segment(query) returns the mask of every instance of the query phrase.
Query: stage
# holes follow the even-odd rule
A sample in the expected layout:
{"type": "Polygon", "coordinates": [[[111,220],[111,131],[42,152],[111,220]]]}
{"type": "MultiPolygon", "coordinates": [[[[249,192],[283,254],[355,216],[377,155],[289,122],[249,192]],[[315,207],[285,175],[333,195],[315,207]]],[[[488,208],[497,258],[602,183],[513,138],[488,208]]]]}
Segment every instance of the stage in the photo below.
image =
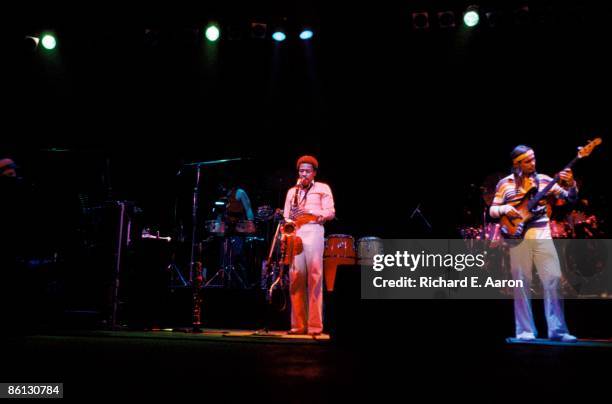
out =
{"type": "Polygon", "coordinates": [[[0,142],[0,382],[62,382],[66,398],[87,402],[94,398],[217,402],[283,402],[422,401],[551,402],[578,393],[581,401],[610,401],[608,368],[612,365],[612,277],[610,231],[610,110],[599,97],[612,93],[612,63],[607,53],[612,32],[612,4],[579,2],[469,2],[293,2],[202,2],[171,6],[85,5],[30,4],[12,13],[6,43],[5,127],[0,142]],[[578,342],[517,341],[513,300],[529,295],[538,336],[547,336],[543,295],[551,296],[548,324],[566,323],[578,342]],[[501,235],[521,237],[538,232],[535,243],[553,238],[558,247],[526,252],[519,272],[501,235]],[[468,283],[468,278],[531,282],[521,290],[468,283]],[[407,272],[444,286],[411,290],[407,272]],[[292,309],[298,329],[324,330],[320,336],[289,335],[292,309]],[[513,207],[526,221],[515,226],[513,207]],[[380,288],[363,274],[381,278],[380,288]]]}
{"type": "Polygon", "coordinates": [[[390,330],[377,329],[368,331],[369,342],[356,347],[343,346],[326,341],[274,339],[258,337],[226,337],[221,330],[208,330],[202,335],[191,335],[180,332],[79,332],[33,335],[17,340],[9,338],[2,341],[3,381],[64,382],[64,397],[71,399],[133,397],[180,400],[184,399],[259,400],[271,402],[333,402],[356,399],[411,399],[423,392],[441,399],[474,399],[485,396],[489,402],[516,401],[526,390],[533,399],[554,399],[563,397],[570,388],[604,399],[609,396],[604,369],[612,362],[612,351],[607,348],[576,346],[507,345],[504,340],[487,341],[477,337],[457,341],[451,333],[443,338],[430,338],[414,333],[388,338],[390,330]],[[518,377],[521,381],[520,389],[513,381],[518,377]]]}

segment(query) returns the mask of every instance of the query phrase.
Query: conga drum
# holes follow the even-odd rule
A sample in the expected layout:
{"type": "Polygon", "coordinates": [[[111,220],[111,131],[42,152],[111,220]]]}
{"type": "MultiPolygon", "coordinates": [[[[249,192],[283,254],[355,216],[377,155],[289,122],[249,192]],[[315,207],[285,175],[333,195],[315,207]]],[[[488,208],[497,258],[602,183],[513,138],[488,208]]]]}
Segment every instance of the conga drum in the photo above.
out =
{"type": "Polygon", "coordinates": [[[323,261],[325,285],[327,291],[333,291],[337,268],[338,265],[354,265],[356,262],[356,253],[354,245],[354,239],[351,235],[338,234],[328,235],[325,242],[324,259],[323,261]]]}
{"type": "Polygon", "coordinates": [[[362,237],[357,242],[357,251],[358,263],[361,265],[372,265],[373,261],[373,257],[378,254],[384,254],[383,240],[377,237],[362,237]]]}

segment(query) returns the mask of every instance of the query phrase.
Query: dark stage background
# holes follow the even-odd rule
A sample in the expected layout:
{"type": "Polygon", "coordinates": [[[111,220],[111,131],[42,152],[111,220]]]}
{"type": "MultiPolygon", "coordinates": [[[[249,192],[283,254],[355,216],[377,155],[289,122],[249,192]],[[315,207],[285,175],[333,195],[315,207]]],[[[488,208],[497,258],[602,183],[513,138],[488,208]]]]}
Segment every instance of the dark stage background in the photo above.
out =
{"type": "Polygon", "coordinates": [[[119,8],[112,6],[66,11],[47,6],[15,12],[6,49],[7,93],[0,152],[17,160],[28,191],[23,226],[28,249],[45,258],[56,253],[78,267],[83,259],[83,246],[96,228],[86,216],[106,200],[130,200],[138,206],[137,227],[150,227],[176,239],[189,234],[194,169],[181,166],[194,161],[241,157],[244,161],[203,169],[201,219],[205,219],[215,197],[217,183],[231,178],[247,189],[255,208],[262,205],[281,207],[286,190],[295,183],[295,159],[302,154],[316,154],[321,164],[319,179],[332,185],[338,218],[327,226],[326,232],[387,238],[460,237],[460,227],[479,225],[485,208],[481,187],[510,169],[509,153],[516,144],[527,143],[537,151],[538,171],[553,175],[575,156],[576,147],[599,135],[605,143],[574,168],[585,203],[577,208],[598,217],[605,234],[610,194],[605,175],[609,170],[608,153],[610,73],[612,66],[606,53],[611,32],[609,7],[591,3],[553,2],[482,3],[482,9],[505,13],[499,26],[489,27],[485,21],[471,31],[463,26],[459,18],[467,3],[421,2],[367,5],[315,2],[288,5],[280,2],[250,5],[119,8]],[[308,44],[292,38],[280,44],[251,38],[246,30],[240,40],[228,40],[225,30],[215,50],[202,39],[202,28],[210,18],[218,20],[222,28],[233,22],[246,28],[254,20],[270,23],[268,34],[283,16],[290,34],[306,23],[314,27],[315,37],[308,44]],[[26,50],[22,38],[46,30],[55,31],[59,46],[52,52],[26,50]],[[434,13],[454,9],[458,20],[455,29],[439,29],[434,13]],[[411,13],[420,10],[430,12],[430,30],[413,30],[411,13]],[[514,9],[528,3],[528,21],[515,22],[514,9]],[[433,227],[429,232],[419,217],[412,214],[417,205],[433,227]]]}
{"type": "Polygon", "coordinates": [[[390,5],[327,4],[317,2],[298,5],[268,3],[235,8],[218,6],[152,7],[139,10],[95,9],[70,14],[50,7],[16,13],[9,66],[16,70],[8,77],[13,92],[5,108],[3,152],[18,160],[24,177],[40,191],[40,209],[54,201],[56,214],[73,208],[79,194],[94,204],[106,198],[134,200],[143,209],[146,223],[171,232],[175,202],[188,204],[193,173],[188,170],[177,176],[181,163],[231,157],[250,158],[246,161],[204,171],[204,199],[208,199],[222,174],[239,179],[251,196],[254,206],[268,204],[278,208],[287,188],[294,183],[294,160],[304,152],[320,157],[320,179],[329,183],[335,192],[338,219],[327,231],[386,237],[413,237],[422,235],[422,224],[409,218],[417,203],[433,225],[432,237],[456,237],[458,226],[478,223],[483,204],[479,189],[487,176],[509,171],[509,152],[515,144],[526,143],[536,148],[539,172],[554,174],[575,155],[576,147],[596,136],[604,136],[604,145],[574,170],[594,214],[607,216],[608,188],[602,174],[608,171],[606,138],[609,130],[607,94],[611,93],[610,64],[605,51],[610,37],[609,10],[602,5],[567,2],[532,2],[482,6],[507,13],[505,24],[491,29],[484,21],[471,32],[458,19],[466,4],[419,2],[390,5]],[[201,29],[211,16],[223,24],[256,20],[272,23],[283,15],[295,30],[304,21],[315,26],[315,38],[308,45],[291,39],[281,44],[248,38],[231,41],[223,37],[214,56],[202,39],[201,29]],[[26,52],[19,48],[23,35],[53,28],[60,43],[54,52],[26,52]],[[438,28],[433,14],[446,9],[456,10],[458,21],[455,29],[438,28]],[[410,13],[424,9],[432,14],[429,31],[413,30],[410,13]],[[512,9],[528,3],[531,22],[522,25],[511,21],[512,9]]]}

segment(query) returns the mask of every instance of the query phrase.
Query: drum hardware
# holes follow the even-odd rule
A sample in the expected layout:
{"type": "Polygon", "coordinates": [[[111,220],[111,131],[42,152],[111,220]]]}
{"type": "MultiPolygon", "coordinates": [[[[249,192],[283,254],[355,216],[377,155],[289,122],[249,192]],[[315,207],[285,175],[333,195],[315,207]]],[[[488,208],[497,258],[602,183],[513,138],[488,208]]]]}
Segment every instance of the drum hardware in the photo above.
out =
{"type": "Polygon", "coordinates": [[[236,223],[234,227],[234,231],[238,234],[255,234],[256,232],[256,227],[254,222],[250,220],[241,220],[236,223]]]}
{"type": "Polygon", "coordinates": [[[241,260],[244,255],[244,251],[245,245],[259,239],[254,236],[257,230],[254,221],[249,220],[227,221],[217,219],[204,221],[204,226],[209,236],[205,241],[221,240],[222,244],[220,257],[221,261],[220,269],[209,279],[205,282],[204,287],[228,287],[237,286],[241,288],[248,288],[252,285],[248,280],[247,272],[241,260]],[[219,285],[213,282],[220,280],[219,285]]]}
{"type": "Polygon", "coordinates": [[[236,262],[235,252],[238,248],[238,254],[240,254],[243,248],[244,240],[239,236],[223,236],[222,253],[222,263],[221,267],[204,285],[205,288],[214,286],[221,287],[232,287],[234,279],[236,280],[239,287],[244,289],[248,286],[243,278],[247,276],[246,275],[244,268],[241,264],[236,262]],[[220,285],[213,285],[213,282],[218,279],[222,279],[220,285]],[[242,276],[238,273],[241,272],[242,276]]]}
{"type": "Polygon", "coordinates": [[[208,220],[204,222],[204,227],[207,233],[213,236],[223,236],[226,232],[226,223],[220,220],[208,220]]]}

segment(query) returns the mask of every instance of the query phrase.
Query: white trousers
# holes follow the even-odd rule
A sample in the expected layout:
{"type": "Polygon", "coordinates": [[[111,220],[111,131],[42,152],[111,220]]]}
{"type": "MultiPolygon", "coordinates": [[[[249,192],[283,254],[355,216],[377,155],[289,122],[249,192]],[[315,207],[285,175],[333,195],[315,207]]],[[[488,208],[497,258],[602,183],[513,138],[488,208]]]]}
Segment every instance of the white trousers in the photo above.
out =
{"type": "Polygon", "coordinates": [[[305,224],[297,232],[303,243],[303,252],[295,257],[290,272],[290,292],[292,308],[291,313],[291,327],[293,331],[313,333],[320,333],[323,329],[322,309],[323,305],[323,290],[322,286],[324,242],[324,226],[316,224],[305,224]]]}
{"type": "Polygon", "coordinates": [[[545,316],[548,328],[548,337],[552,338],[561,334],[568,333],[564,315],[563,302],[559,292],[560,287],[561,273],[559,259],[551,235],[549,226],[542,228],[532,228],[528,230],[523,241],[517,246],[510,248],[511,268],[512,275],[515,280],[523,280],[523,288],[514,288],[514,305],[516,336],[525,333],[532,333],[537,336],[530,300],[531,294],[532,270],[534,263],[543,288],[545,316]]]}

